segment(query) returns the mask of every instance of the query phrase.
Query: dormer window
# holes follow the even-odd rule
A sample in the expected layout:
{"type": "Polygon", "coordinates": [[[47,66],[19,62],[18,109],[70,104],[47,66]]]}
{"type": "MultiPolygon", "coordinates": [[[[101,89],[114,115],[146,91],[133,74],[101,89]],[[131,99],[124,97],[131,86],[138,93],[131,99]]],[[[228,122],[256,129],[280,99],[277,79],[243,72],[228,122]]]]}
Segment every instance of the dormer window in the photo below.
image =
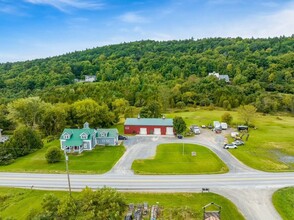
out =
{"type": "Polygon", "coordinates": [[[100,137],[107,137],[108,132],[101,132],[100,135],[100,137]]]}
{"type": "Polygon", "coordinates": [[[87,139],[88,138],[88,134],[84,133],[83,133],[80,135],[81,139],[87,139]]]}
{"type": "Polygon", "coordinates": [[[66,133],[63,135],[64,139],[70,139],[70,135],[67,133],[66,133]]]}

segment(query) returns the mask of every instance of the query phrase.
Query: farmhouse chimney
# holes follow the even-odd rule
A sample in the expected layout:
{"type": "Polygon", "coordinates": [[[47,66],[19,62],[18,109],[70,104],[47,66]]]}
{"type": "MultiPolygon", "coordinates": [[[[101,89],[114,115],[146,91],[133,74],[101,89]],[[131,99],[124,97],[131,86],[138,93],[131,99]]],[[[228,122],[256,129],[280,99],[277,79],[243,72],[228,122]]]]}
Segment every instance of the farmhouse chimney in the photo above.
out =
{"type": "Polygon", "coordinates": [[[138,114],[137,118],[140,119],[140,114],[138,114]]]}
{"type": "Polygon", "coordinates": [[[165,119],[165,115],[164,116],[163,114],[162,119],[165,119]]]}

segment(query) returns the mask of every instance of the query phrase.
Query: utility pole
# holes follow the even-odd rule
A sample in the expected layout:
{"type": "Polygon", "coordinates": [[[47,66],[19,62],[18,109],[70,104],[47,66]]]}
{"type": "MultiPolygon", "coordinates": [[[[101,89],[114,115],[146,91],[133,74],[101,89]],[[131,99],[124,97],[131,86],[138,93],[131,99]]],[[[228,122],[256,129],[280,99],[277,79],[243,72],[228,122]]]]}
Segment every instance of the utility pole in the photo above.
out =
{"type": "Polygon", "coordinates": [[[69,174],[68,163],[68,155],[66,153],[66,148],[64,148],[64,152],[66,165],[66,169],[68,182],[69,192],[71,198],[71,187],[69,174]]]}

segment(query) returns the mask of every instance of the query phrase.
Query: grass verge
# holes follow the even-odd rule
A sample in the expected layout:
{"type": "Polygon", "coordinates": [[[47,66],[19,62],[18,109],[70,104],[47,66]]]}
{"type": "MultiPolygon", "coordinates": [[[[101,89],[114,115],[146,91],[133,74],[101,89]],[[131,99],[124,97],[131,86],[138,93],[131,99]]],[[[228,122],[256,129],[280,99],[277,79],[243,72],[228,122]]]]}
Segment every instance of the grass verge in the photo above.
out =
{"type": "Polygon", "coordinates": [[[181,144],[175,143],[173,144],[162,144],[157,147],[156,155],[154,159],[139,160],[135,160],[132,165],[132,168],[136,174],[197,174],[220,173],[224,173],[228,171],[227,167],[213,152],[205,147],[193,144],[181,144]],[[196,152],[196,156],[191,155],[192,152],[196,152]]]}
{"type": "Polygon", "coordinates": [[[293,220],[294,218],[294,187],[286,187],[288,188],[283,188],[276,191],[273,195],[272,200],[275,207],[278,212],[284,220],[293,220]]]}
{"type": "MultiPolygon", "coordinates": [[[[126,149],[122,146],[97,146],[94,150],[90,151],[84,151],[83,153],[76,155],[69,155],[69,167],[70,173],[93,173],[97,174],[104,173],[110,170],[123,154],[126,149]]],[[[0,166],[0,171],[4,172],[22,172],[45,173],[65,173],[65,162],[64,160],[60,162],[52,164],[48,164],[45,158],[46,149],[52,146],[59,146],[59,140],[55,140],[45,144],[44,148],[41,149],[29,155],[16,159],[12,164],[5,166],[0,166]]]]}
{"type": "MultiPolygon", "coordinates": [[[[237,219],[242,220],[244,218],[233,203],[229,200],[219,195],[212,193],[123,193],[127,203],[139,203],[148,202],[150,206],[159,202],[159,205],[164,207],[164,211],[170,208],[176,208],[186,206],[192,209],[196,212],[196,219],[203,219],[202,207],[210,202],[214,202],[222,207],[221,214],[221,219],[226,220],[237,219]]],[[[69,194],[67,192],[59,191],[47,191],[23,189],[9,188],[0,187],[0,216],[4,219],[9,217],[15,219],[26,219],[26,218],[32,209],[39,210],[41,209],[41,205],[42,199],[45,194],[52,193],[61,198],[69,194]]],[[[78,193],[74,191],[73,196],[76,196],[78,193]]]]}

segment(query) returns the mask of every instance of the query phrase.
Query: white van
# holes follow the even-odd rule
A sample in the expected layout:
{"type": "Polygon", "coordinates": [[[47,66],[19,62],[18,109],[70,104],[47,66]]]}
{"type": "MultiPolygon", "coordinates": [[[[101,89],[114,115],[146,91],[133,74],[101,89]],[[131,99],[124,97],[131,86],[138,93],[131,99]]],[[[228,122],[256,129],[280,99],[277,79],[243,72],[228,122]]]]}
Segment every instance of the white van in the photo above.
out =
{"type": "Polygon", "coordinates": [[[190,128],[191,131],[195,134],[200,134],[201,132],[199,127],[195,125],[192,125],[190,128]]]}
{"type": "Polygon", "coordinates": [[[228,129],[228,127],[227,123],[222,122],[220,123],[222,130],[224,130],[228,129]]]}
{"type": "Polygon", "coordinates": [[[221,127],[221,123],[218,121],[213,121],[213,124],[214,128],[220,128],[221,127]]]}

